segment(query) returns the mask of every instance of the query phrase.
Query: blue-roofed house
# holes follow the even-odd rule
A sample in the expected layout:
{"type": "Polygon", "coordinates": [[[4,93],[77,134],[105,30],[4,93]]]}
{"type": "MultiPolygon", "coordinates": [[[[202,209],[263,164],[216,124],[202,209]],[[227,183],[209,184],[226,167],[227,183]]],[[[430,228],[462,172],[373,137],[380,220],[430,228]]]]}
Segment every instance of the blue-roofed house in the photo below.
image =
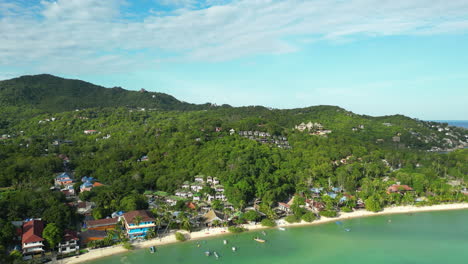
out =
{"type": "Polygon", "coordinates": [[[67,186],[73,184],[73,179],[70,174],[69,174],[65,172],[60,174],[55,178],[55,185],[58,186],[67,186]]]}
{"type": "Polygon", "coordinates": [[[91,182],[95,181],[95,178],[86,176],[83,176],[81,180],[83,183],[86,182],[91,182]]]}
{"type": "Polygon", "coordinates": [[[333,187],[332,190],[333,192],[337,193],[342,191],[342,188],[338,187],[333,187]]]}
{"type": "Polygon", "coordinates": [[[83,183],[80,187],[80,192],[89,191],[93,188],[93,183],[89,182],[91,181],[87,181],[83,183]]]}

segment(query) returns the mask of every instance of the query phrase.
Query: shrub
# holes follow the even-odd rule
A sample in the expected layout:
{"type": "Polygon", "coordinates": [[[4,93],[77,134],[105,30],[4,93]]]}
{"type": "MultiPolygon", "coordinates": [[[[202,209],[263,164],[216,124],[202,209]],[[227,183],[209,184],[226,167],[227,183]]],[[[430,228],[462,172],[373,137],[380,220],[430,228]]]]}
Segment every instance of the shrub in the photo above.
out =
{"type": "Polygon", "coordinates": [[[382,208],[377,198],[376,198],[372,196],[365,200],[365,206],[366,210],[374,212],[377,212],[382,210],[382,208]]]}
{"type": "Polygon", "coordinates": [[[345,206],[341,208],[341,211],[344,212],[352,212],[353,211],[352,208],[345,206]]]}
{"type": "Polygon", "coordinates": [[[263,219],[261,222],[261,225],[264,226],[268,227],[272,227],[276,226],[276,222],[270,219],[266,218],[267,219],[263,219]]]}
{"type": "Polygon", "coordinates": [[[309,212],[305,213],[304,215],[302,215],[301,219],[305,221],[306,222],[311,222],[315,220],[316,220],[316,218],[315,214],[311,212],[309,212]]]}
{"type": "Polygon", "coordinates": [[[186,237],[184,236],[185,235],[179,232],[176,232],[175,235],[176,240],[181,241],[185,241],[186,239],[186,237]]]}
{"type": "Polygon", "coordinates": [[[229,232],[234,233],[240,233],[246,231],[247,231],[247,229],[242,227],[230,226],[228,229],[229,232]]]}
{"type": "Polygon", "coordinates": [[[337,212],[333,210],[324,210],[326,211],[321,211],[320,214],[321,216],[328,217],[335,217],[337,216],[337,212]]]}
{"type": "Polygon", "coordinates": [[[298,218],[294,215],[289,215],[284,219],[289,223],[293,223],[300,222],[300,219],[298,218]]]}
{"type": "Polygon", "coordinates": [[[123,245],[124,248],[128,250],[130,250],[134,249],[134,246],[129,242],[124,242],[123,245]]]}

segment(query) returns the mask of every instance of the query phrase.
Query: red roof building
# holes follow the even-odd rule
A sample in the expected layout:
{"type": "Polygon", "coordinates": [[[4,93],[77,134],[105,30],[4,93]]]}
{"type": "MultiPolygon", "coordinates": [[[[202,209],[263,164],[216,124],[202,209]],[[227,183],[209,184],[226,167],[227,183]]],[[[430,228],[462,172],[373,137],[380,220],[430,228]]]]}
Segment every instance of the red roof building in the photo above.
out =
{"type": "Polygon", "coordinates": [[[387,193],[395,193],[400,192],[400,193],[408,191],[412,191],[413,189],[407,185],[399,185],[395,184],[387,188],[387,193]]]}
{"type": "Polygon", "coordinates": [[[117,218],[109,218],[107,219],[103,219],[95,220],[85,221],[87,229],[92,230],[102,230],[104,231],[114,229],[119,219],[117,218]]]}
{"type": "Polygon", "coordinates": [[[42,253],[44,245],[42,242],[43,241],[42,234],[44,227],[43,221],[39,220],[31,220],[24,223],[23,228],[22,242],[23,254],[31,254],[42,253]]]}

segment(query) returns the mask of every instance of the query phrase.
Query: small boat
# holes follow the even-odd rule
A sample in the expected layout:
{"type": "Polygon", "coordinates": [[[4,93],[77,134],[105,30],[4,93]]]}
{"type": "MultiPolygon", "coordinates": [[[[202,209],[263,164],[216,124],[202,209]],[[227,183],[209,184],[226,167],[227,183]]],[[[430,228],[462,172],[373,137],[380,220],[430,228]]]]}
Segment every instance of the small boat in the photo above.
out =
{"type": "Polygon", "coordinates": [[[254,237],[254,240],[260,243],[265,243],[266,241],[266,240],[258,238],[257,236],[255,239],[254,237]]]}
{"type": "Polygon", "coordinates": [[[156,249],[155,246],[151,246],[150,248],[149,246],[150,253],[155,253],[156,249]]]}
{"type": "Polygon", "coordinates": [[[225,245],[229,242],[227,240],[223,240],[223,242],[225,245]]]}
{"type": "Polygon", "coordinates": [[[260,232],[262,233],[262,235],[266,236],[266,235],[265,231],[260,232]]]}
{"type": "Polygon", "coordinates": [[[208,256],[210,256],[211,252],[210,254],[210,251],[205,251],[205,255],[208,256]]]}
{"type": "Polygon", "coordinates": [[[351,231],[351,229],[349,228],[345,228],[346,233],[347,232],[351,231]]]}
{"type": "Polygon", "coordinates": [[[232,247],[232,251],[235,252],[237,250],[236,247],[232,247]]]}
{"type": "Polygon", "coordinates": [[[197,245],[197,247],[200,247],[201,246],[198,242],[197,245]]]}
{"type": "Polygon", "coordinates": [[[283,227],[279,227],[277,228],[281,231],[285,231],[286,229],[283,227]]]}
{"type": "Polygon", "coordinates": [[[344,222],[338,221],[334,222],[338,225],[342,225],[343,223],[344,222]]]}
{"type": "Polygon", "coordinates": [[[217,253],[218,252],[213,252],[214,255],[218,260],[219,256],[217,253]]]}

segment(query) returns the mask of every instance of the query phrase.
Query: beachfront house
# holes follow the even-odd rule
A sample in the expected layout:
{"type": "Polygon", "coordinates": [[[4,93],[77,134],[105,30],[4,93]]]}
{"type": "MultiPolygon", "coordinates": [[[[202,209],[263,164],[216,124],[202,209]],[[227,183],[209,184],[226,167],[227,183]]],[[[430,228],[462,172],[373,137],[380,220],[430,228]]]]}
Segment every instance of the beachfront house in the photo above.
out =
{"type": "Polygon", "coordinates": [[[40,253],[44,252],[44,246],[43,242],[42,233],[44,228],[44,224],[42,220],[31,219],[27,221],[23,224],[22,247],[23,255],[31,255],[40,253]]]}
{"type": "Polygon", "coordinates": [[[61,254],[77,253],[79,251],[79,247],[78,243],[79,239],[76,232],[71,230],[66,230],[65,229],[63,238],[61,242],[59,243],[58,248],[58,253],[61,254]]]}
{"type": "Polygon", "coordinates": [[[114,230],[119,220],[118,218],[108,218],[106,219],[101,219],[95,220],[85,221],[85,227],[89,230],[102,230],[104,231],[109,230],[114,230]]]}
{"type": "Polygon", "coordinates": [[[136,211],[131,211],[123,215],[124,222],[127,234],[130,239],[140,238],[146,236],[147,232],[155,228],[155,219],[149,211],[143,210],[138,210],[136,211]]]}
{"type": "Polygon", "coordinates": [[[278,208],[283,211],[287,213],[290,213],[291,211],[290,205],[286,204],[288,203],[279,202],[278,204],[278,208]]]}
{"type": "Polygon", "coordinates": [[[223,221],[224,216],[221,214],[213,210],[211,210],[207,212],[207,213],[203,215],[204,223],[209,226],[211,226],[216,222],[222,223],[223,221]]]}
{"type": "Polygon", "coordinates": [[[88,230],[84,231],[79,234],[80,242],[83,246],[84,245],[91,241],[102,240],[107,237],[107,233],[105,231],[99,230],[88,230]]]}

